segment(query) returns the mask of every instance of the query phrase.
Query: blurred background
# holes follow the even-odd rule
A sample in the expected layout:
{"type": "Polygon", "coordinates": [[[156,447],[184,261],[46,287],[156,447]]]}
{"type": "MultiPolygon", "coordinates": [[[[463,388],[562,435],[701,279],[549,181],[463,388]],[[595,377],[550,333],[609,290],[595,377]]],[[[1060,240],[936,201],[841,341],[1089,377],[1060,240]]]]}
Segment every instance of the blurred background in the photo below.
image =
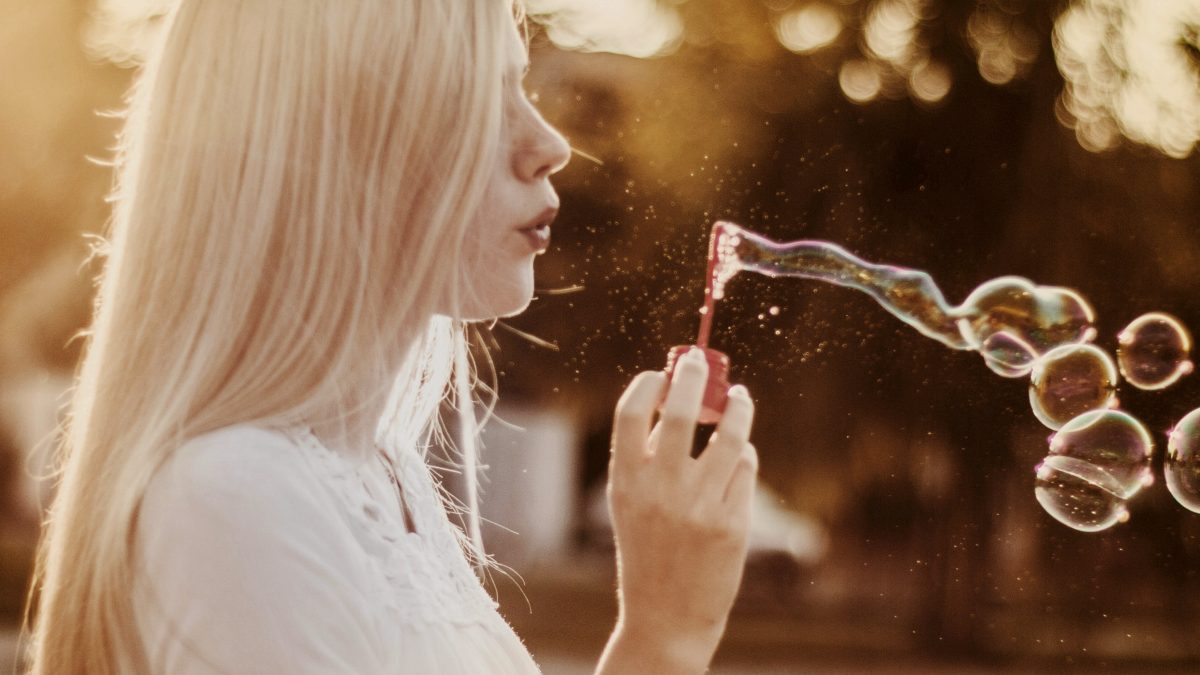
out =
{"type": "MultiPolygon", "coordinates": [[[[486,430],[488,546],[515,573],[491,579],[506,614],[549,673],[589,672],[615,619],[612,553],[602,496],[612,405],[634,372],[662,367],[669,347],[695,340],[711,223],[726,218],[779,240],[826,238],[869,260],[927,270],[954,304],[987,279],[1011,273],[1080,291],[1097,308],[1098,345],[1111,350],[1122,327],[1146,311],[1166,311],[1200,328],[1200,0],[526,0],[533,39],[528,91],[579,152],[556,182],[564,202],[551,251],[539,259],[539,297],[524,315],[494,325],[489,338],[501,395],[500,419],[486,430]]],[[[1200,518],[1174,502],[1160,478],[1165,433],[1200,402],[1200,376],[1158,393],[1121,387],[1119,400],[1155,434],[1157,482],[1131,500],[1129,521],[1095,535],[1076,532],[1044,514],[1034,497],[1034,468],[1045,454],[1048,434],[1028,409],[1027,381],[999,379],[971,353],[951,351],[897,321],[862,293],[812,282],[739,275],[718,309],[712,344],[732,357],[731,380],[747,384],[757,402],[762,486],[748,574],[713,672],[1195,672],[1200,666],[1200,518]]],[[[0,0],[0,481],[0,662],[10,664],[41,511],[50,495],[44,454],[81,346],[71,336],[87,323],[94,270],[83,265],[90,238],[103,233],[115,118],[150,36],[171,3],[163,0],[0,0]]]]}

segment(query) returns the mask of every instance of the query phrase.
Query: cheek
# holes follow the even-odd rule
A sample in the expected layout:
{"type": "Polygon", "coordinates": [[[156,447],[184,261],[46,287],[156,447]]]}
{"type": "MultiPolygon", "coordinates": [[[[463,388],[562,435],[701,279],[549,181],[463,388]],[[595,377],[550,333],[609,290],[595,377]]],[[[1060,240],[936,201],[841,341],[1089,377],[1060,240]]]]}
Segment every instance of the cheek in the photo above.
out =
{"type": "Polygon", "coordinates": [[[524,309],[532,299],[534,283],[533,257],[522,238],[514,234],[504,220],[493,217],[479,219],[468,232],[463,248],[459,273],[459,287],[463,293],[461,310],[453,313],[460,318],[471,320],[483,320],[515,314],[524,309]]]}

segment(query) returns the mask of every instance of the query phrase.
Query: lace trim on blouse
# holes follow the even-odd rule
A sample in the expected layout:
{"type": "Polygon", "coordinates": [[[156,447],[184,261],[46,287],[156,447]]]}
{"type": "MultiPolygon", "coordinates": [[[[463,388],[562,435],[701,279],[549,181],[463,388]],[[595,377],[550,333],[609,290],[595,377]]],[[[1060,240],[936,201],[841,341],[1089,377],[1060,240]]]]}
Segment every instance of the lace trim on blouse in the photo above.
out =
{"type": "Polygon", "coordinates": [[[408,624],[491,624],[503,621],[497,611],[498,605],[485,590],[465,557],[424,460],[412,451],[401,451],[393,466],[416,530],[408,532],[401,516],[399,520],[368,491],[363,479],[369,463],[357,468],[346,458],[323,445],[309,429],[293,429],[287,433],[303,452],[313,470],[324,476],[337,495],[361,542],[378,570],[379,595],[398,621],[408,624]]]}

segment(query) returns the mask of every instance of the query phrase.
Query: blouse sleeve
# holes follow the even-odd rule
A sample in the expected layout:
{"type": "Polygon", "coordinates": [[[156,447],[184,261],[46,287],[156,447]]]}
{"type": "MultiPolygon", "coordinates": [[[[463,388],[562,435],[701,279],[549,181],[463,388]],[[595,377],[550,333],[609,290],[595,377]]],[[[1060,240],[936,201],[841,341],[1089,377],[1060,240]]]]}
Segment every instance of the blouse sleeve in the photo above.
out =
{"type": "Polygon", "coordinates": [[[136,546],[138,569],[135,584],[135,614],[152,669],[164,675],[208,675],[216,673],[322,675],[383,672],[382,657],[369,597],[353,582],[363,576],[349,550],[354,542],[297,454],[284,437],[265,430],[243,427],[218,431],[188,442],[157,472],[148,489],[138,519],[136,546]]]}

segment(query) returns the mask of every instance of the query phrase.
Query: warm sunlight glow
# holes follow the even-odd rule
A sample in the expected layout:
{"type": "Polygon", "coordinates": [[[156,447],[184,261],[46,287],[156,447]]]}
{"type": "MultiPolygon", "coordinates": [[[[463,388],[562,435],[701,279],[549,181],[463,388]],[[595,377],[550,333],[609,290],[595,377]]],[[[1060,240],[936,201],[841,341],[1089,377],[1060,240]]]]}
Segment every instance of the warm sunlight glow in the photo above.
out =
{"type": "Polygon", "coordinates": [[[654,0],[607,0],[603,3],[592,0],[526,0],[525,5],[531,18],[544,26],[549,37],[558,47],[569,50],[609,52],[644,58],[672,52],[682,40],[683,24],[677,11],[654,0]]]}
{"type": "Polygon", "coordinates": [[[168,13],[177,0],[97,0],[90,23],[85,26],[84,37],[85,48],[92,57],[107,60],[125,67],[133,66],[144,60],[151,46],[158,37],[163,17],[168,13]]]}
{"type": "Polygon", "coordinates": [[[779,17],[775,26],[775,32],[781,44],[794,53],[809,53],[831,44],[843,31],[843,22],[837,10],[823,3],[812,3],[786,13],[779,17]]]}
{"type": "MultiPolygon", "coordinates": [[[[525,7],[531,19],[545,28],[550,39],[562,49],[609,52],[639,57],[649,57],[672,52],[682,41],[683,25],[678,12],[668,5],[651,0],[526,0],[525,7]]],[[[125,66],[132,66],[142,61],[158,33],[162,18],[177,0],[97,0],[93,18],[85,32],[85,42],[90,55],[125,66]]]]}
{"type": "Polygon", "coordinates": [[[1038,55],[1038,35],[1017,16],[1006,10],[1002,3],[990,0],[979,3],[968,19],[967,38],[976,55],[977,67],[982,78],[993,85],[1005,85],[1026,75],[1038,55]]]}
{"type": "Polygon", "coordinates": [[[945,65],[937,61],[920,63],[910,74],[908,81],[909,90],[914,98],[928,104],[935,104],[941,102],[950,91],[952,84],[952,78],[949,68],[945,65]]]}
{"type": "Polygon", "coordinates": [[[860,59],[855,59],[844,62],[839,73],[839,83],[843,92],[847,98],[856,103],[865,103],[871,101],[879,95],[882,84],[880,75],[874,64],[869,61],[860,59]]]}
{"type": "Polygon", "coordinates": [[[1081,146],[1096,152],[1116,147],[1121,136],[1155,148],[1172,157],[1187,157],[1200,140],[1200,4],[1192,0],[1086,0],[1078,2],[1060,16],[1055,26],[1054,41],[1057,61],[1066,83],[1058,111],[1059,120],[1074,129],[1081,146]]]}
{"type": "Polygon", "coordinates": [[[918,51],[916,41],[922,3],[917,0],[881,0],[872,7],[863,28],[865,45],[871,54],[881,60],[886,61],[899,70],[906,71],[915,62],[918,51]]]}

